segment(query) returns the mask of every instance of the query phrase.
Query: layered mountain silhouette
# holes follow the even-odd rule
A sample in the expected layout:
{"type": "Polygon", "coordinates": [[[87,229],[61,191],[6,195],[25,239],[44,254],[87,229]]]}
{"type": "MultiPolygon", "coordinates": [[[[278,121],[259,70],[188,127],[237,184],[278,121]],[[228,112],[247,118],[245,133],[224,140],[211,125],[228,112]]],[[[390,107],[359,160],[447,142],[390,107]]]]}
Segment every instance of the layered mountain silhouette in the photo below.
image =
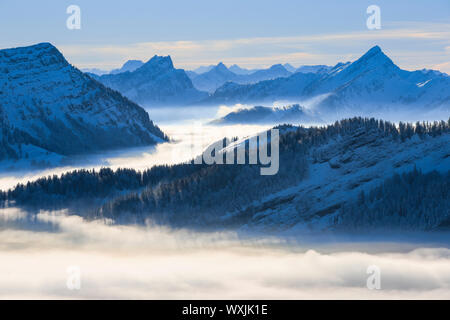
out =
{"type": "Polygon", "coordinates": [[[292,73],[286,70],[286,68],[280,64],[274,65],[267,69],[263,69],[254,71],[246,70],[234,65],[232,67],[235,72],[228,68],[221,62],[219,64],[208,71],[198,75],[191,75],[191,78],[195,87],[202,91],[213,92],[218,88],[230,81],[235,83],[246,84],[256,83],[260,81],[273,79],[290,76],[292,73]]]}
{"type": "Polygon", "coordinates": [[[397,108],[423,110],[428,111],[438,109],[448,112],[450,105],[450,77],[446,74],[431,70],[408,71],[400,69],[382,51],[380,47],[375,46],[353,63],[340,63],[330,69],[324,68],[319,72],[298,72],[288,77],[244,85],[232,82],[228,82],[214,92],[204,103],[208,104],[259,103],[265,103],[283,99],[304,100],[319,96],[324,96],[317,105],[317,110],[324,112],[339,112],[347,110],[381,110],[392,107],[397,108]]]}
{"type": "Polygon", "coordinates": [[[123,64],[121,68],[111,70],[110,74],[117,74],[129,71],[130,73],[143,65],[145,63],[140,60],[128,60],[123,64]]]}

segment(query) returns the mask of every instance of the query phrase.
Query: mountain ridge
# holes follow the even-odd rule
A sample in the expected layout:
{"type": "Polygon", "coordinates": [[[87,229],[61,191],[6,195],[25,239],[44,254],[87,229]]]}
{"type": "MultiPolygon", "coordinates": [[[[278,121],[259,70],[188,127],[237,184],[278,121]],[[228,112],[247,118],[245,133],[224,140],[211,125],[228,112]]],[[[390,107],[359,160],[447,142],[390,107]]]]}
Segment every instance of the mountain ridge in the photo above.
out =
{"type": "Polygon", "coordinates": [[[227,83],[220,87],[202,103],[208,104],[235,103],[271,103],[278,100],[291,100],[308,99],[326,94],[329,96],[323,100],[315,107],[320,113],[334,113],[348,109],[362,112],[392,107],[407,108],[413,107],[417,108],[422,107],[426,110],[442,106],[445,110],[450,110],[450,76],[436,71],[408,71],[400,69],[389,57],[385,55],[379,46],[374,46],[354,62],[339,63],[326,71],[314,73],[295,73],[289,77],[263,81],[254,84],[246,85],[235,83],[227,83]]]}
{"type": "Polygon", "coordinates": [[[146,106],[154,106],[181,105],[200,100],[208,95],[196,89],[187,75],[184,70],[174,68],[172,60],[170,56],[159,56],[155,55],[140,67],[132,71],[116,74],[109,74],[95,78],[105,85],[118,91],[131,100],[146,106]]]}

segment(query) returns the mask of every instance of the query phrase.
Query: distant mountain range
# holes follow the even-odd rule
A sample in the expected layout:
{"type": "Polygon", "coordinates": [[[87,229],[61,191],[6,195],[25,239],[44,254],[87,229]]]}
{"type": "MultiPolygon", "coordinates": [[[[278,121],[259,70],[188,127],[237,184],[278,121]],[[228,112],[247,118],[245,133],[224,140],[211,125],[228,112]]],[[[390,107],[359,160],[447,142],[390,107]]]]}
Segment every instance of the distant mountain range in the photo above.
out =
{"type": "Polygon", "coordinates": [[[296,69],[290,64],[277,64],[267,69],[249,70],[233,65],[228,68],[222,62],[214,66],[201,67],[192,72],[174,68],[170,57],[155,57],[134,71],[93,77],[108,86],[119,91],[130,99],[146,106],[169,105],[211,105],[244,103],[249,104],[272,104],[276,101],[286,101],[304,104],[305,101],[313,101],[314,111],[319,115],[328,115],[332,118],[340,118],[357,114],[381,114],[385,111],[433,112],[437,110],[445,114],[450,111],[450,77],[446,74],[432,70],[405,71],[399,68],[383,52],[380,47],[375,46],[354,62],[339,63],[334,66],[320,65],[302,66],[296,69]]]}
{"type": "Polygon", "coordinates": [[[124,97],[118,92],[104,86],[68,63],[61,53],[50,43],[42,43],[32,46],[0,50],[0,160],[11,159],[37,158],[41,155],[48,159],[50,155],[59,156],[67,156],[104,150],[156,144],[167,139],[163,132],[152,122],[144,109],[124,97]]]}
{"type": "Polygon", "coordinates": [[[121,68],[110,70],[112,71],[107,71],[96,68],[86,68],[80,69],[84,72],[90,74],[95,77],[95,76],[99,76],[107,74],[116,74],[125,72],[129,71],[133,71],[138,68],[144,64],[145,63],[139,60],[128,60],[123,64],[121,68]]]}
{"type": "MultiPolygon", "coordinates": [[[[72,171],[57,179],[45,178],[17,187],[8,193],[0,192],[0,200],[14,200],[18,206],[39,209],[71,207],[74,201],[91,203],[92,210],[78,210],[79,215],[89,218],[108,218],[117,223],[157,223],[176,227],[202,229],[234,227],[244,230],[255,229],[270,232],[288,231],[298,235],[313,231],[333,230],[373,232],[422,231],[438,231],[450,228],[450,120],[416,125],[401,123],[397,126],[389,122],[373,119],[352,118],[342,120],[328,126],[312,127],[279,126],[279,172],[272,176],[260,176],[259,165],[203,165],[186,163],[169,166],[157,166],[143,172],[130,170],[72,171]]],[[[240,146],[250,145],[247,137],[226,147],[228,151],[240,146]]]]}
{"type": "Polygon", "coordinates": [[[331,68],[318,66],[314,69],[315,73],[306,73],[298,72],[290,76],[273,80],[261,81],[254,84],[240,84],[233,82],[228,82],[219,88],[202,103],[207,104],[262,103],[271,103],[277,100],[301,101],[320,96],[324,97],[314,106],[318,112],[343,114],[347,111],[355,111],[362,112],[378,110],[399,109],[419,110],[424,111],[441,110],[447,113],[450,109],[450,77],[446,74],[431,70],[408,71],[400,69],[382,51],[379,47],[375,46],[360,58],[352,63],[340,63],[331,68]]]}
{"type": "MultiPolygon", "coordinates": [[[[312,72],[315,73],[324,69],[330,69],[330,66],[322,65],[306,65],[296,68],[288,63],[282,65],[285,69],[291,73],[301,72],[304,73],[312,72]]],[[[248,75],[256,72],[262,70],[261,68],[257,69],[249,69],[243,68],[237,65],[238,64],[233,64],[227,69],[237,75],[248,75]]],[[[210,65],[208,66],[203,66],[199,67],[194,70],[186,72],[196,76],[205,73],[217,66],[215,65],[210,65]]]]}
{"type": "Polygon", "coordinates": [[[92,77],[107,86],[122,93],[126,97],[140,104],[148,107],[153,106],[184,105],[201,100],[207,97],[207,93],[199,91],[193,86],[192,82],[184,70],[174,68],[171,57],[155,56],[133,71],[128,71],[115,74],[108,74],[100,76],[96,76],[92,75],[92,77]]]}
{"type": "Polygon", "coordinates": [[[290,76],[292,73],[286,70],[281,64],[275,65],[267,69],[258,70],[253,72],[240,68],[236,65],[232,66],[235,71],[234,73],[222,63],[220,63],[208,71],[198,75],[190,74],[191,79],[195,87],[200,90],[209,92],[213,92],[218,88],[227,82],[231,81],[235,83],[244,84],[256,83],[260,81],[273,79],[290,76]]]}

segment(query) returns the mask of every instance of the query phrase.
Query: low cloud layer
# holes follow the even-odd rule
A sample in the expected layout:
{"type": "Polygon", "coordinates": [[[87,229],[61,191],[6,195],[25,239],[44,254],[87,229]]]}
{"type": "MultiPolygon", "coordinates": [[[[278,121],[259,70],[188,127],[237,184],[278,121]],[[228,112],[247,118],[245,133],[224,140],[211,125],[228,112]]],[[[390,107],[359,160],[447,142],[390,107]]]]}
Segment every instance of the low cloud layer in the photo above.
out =
{"type": "Polygon", "coordinates": [[[450,298],[450,250],[446,248],[418,248],[405,250],[400,244],[383,245],[384,250],[380,253],[376,243],[341,247],[335,243],[313,247],[309,245],[293,245],[276,238],[243,238],[232,232],[216,233],[197,233],[152,227],[114,226],[106,222],[86,222],[78,217],[68,217],[62,212],[53,213],[41,212],[32,224],[18,209],[3,209],[0,214],[0,298],[61,298],[100,299],[104,298],[169,299],[254,299],[353,298],[360,299],[377,298],[450,298]],[[369,290],[366,285],[367,268],[372,265],[379,267],[381,272],[381,290],[369,290]],[[68,290],[66,283],[68,278],[67,267],[78,266],[81,271],[81,290],[68,290]]]}

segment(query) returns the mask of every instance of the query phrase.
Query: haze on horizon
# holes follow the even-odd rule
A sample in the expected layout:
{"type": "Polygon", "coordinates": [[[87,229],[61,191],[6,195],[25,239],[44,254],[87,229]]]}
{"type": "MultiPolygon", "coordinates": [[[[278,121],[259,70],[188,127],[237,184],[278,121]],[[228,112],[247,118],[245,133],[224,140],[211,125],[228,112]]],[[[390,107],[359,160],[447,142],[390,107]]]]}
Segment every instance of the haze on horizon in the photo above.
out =
{"type": "Polygon", "coordinates": [[[333,65],[343,61],[352,61],[376,44],[403,69],[412,70],[427,68],[450,73],[450,2],[443,0],[438,0],[431,3],[403,1],[351,1],[344,3],[335,3],[329,0],[316,3],[302,1],[280,0],[276,8],[270,0],[244,2],[233,0],[223,3],[201,0],[190,3],[178,0],[172,0],[164,3],[136,0],[125,3],[80,0],[76,3],[81,9],[81,30],[70,30],[66,29],[67,8],[73,1],[61,1],[57,4],[49,0],[33,3],[18,0],[13,3],[0,3],[0,48],[23,46],[41,42],[50,42],[60,49],[69,61],[80,68],[96,68],[108,70],[121,66],[126,60],[135,59],[146,61],[154,55],[171,55],[176,67],[190,70],[199,66],[215,64],[221,61],[227,65],[235,64],[247,68],[260,68],[279,63],[289,63],[295,66],[317,64],[333,65]],[[366,23],[367,17],[366,8],[373,3],[381,8],[381,30],[367,30],[366,23]]]}

